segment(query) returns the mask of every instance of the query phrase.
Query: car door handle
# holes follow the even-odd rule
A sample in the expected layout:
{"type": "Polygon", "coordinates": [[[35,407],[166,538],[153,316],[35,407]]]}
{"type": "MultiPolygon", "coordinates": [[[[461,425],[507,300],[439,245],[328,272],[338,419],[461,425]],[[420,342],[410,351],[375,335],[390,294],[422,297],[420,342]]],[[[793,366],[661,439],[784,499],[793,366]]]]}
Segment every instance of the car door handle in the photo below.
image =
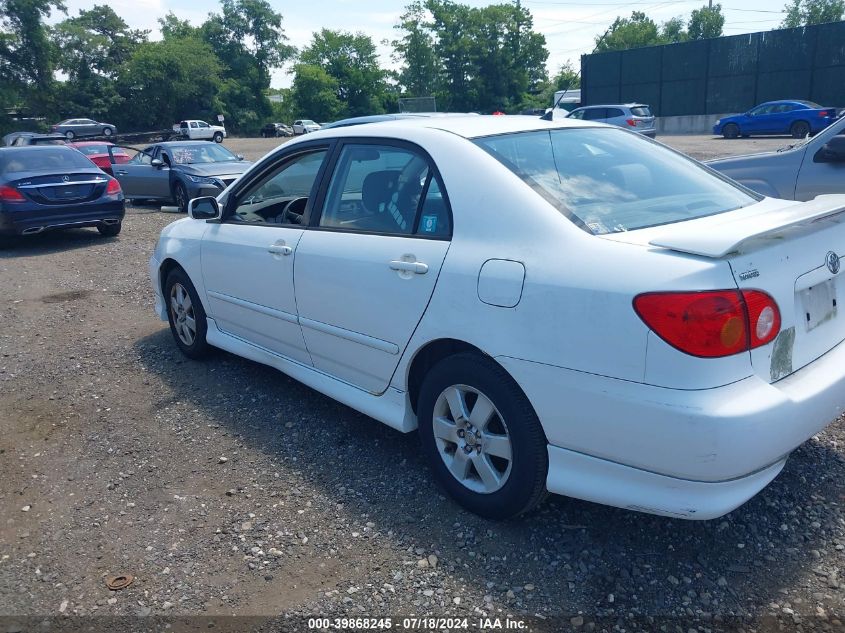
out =
{"type": "Polygon", "coordinates": [[[124,170],[117,170],[116,169],[115,174],[120,175],[124,175],[122,176],[128,175],[128,172],[124,170]]]}
{"type": "Polygon", "coordinates": [[[427,264],[420,262],[411,262],[398,260],[390,261],[390,268],[393,270],[403,272],[409,272],[421,275],[427,273],[429,269],[427,264]]]}
{"type": "Polygon", "coordinates": [[[290,246],[282,245],[277,245],[275,244],[268,247],[268,252],[274,255],[282,255],[287,256],[291,254],[293,250],[290,246]]]}

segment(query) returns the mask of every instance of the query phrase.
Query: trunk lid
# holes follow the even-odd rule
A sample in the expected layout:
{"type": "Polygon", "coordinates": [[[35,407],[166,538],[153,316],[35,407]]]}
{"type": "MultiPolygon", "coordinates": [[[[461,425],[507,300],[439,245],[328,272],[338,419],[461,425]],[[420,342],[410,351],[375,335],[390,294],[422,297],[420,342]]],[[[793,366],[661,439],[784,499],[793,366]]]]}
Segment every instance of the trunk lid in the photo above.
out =
{"type": "Polygon", "coordinates": [[[782,322],[780,334],[773,342],[751,351],[752,364],[757,375],[770,382],[777,381],[817,359],[845,339],[845,276],[839,257],[845,257],[845,195],[820,196],[811,202],[799,203],[769,199],[751,208],[663,227],[664,233],[649,240],[651,245],[711,258],[727,260],[739,289],[760,289],[773,297],[779,308],[782,322]]]}
{"type": "Polygon", "coordinates": [[[23,195],[40,204],[49,205],[61,205],[76,202],[85,202],[98,198],[104,193],[109,179],[104,174],[84,173],[73,174],[37,176],[16,181],[13,186],[20,191],[23,195]]]}

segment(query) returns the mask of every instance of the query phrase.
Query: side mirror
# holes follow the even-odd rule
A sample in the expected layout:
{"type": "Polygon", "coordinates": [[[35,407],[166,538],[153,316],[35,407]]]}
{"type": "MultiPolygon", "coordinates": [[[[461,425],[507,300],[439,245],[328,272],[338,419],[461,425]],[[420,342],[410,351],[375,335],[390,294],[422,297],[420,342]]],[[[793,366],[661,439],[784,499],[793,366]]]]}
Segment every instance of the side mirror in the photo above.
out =
{"type": "Polygon", "coordinates": [[[217,220],[221,218],[222,214],[220,206],[216,198],[211,196],[206,196],[193,199],[189,201],[188,208],[188,213],[189,217],[199,220],[217,220]]]}
{"type": "Polygon", "coordinates": [[[158,168],[163,166],[164,162],[160,159],[156,158],[157,159],[152,159],[151,163],[151,166],[158,168]]]}
{"type": "Polygon", "coordinates": [[[244,156],[240,154],[237,154],[237,158],[239,161],[243,161],[244,160],[244,156]]]}
{"type": "Polygon", "coordinates": [[[839,135],[831,137],[826,144],[821,147],[814,157],[814,162],[819,163],[845,163],[845,136],[839,135]]]}

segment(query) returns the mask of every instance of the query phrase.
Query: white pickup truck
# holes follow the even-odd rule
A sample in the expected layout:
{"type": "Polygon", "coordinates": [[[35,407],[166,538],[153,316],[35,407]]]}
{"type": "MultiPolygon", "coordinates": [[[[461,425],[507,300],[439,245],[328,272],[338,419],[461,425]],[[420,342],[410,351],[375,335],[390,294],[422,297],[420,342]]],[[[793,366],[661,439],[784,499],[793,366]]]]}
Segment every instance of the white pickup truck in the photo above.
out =
{"type": "Polygon", "coordinates": [[[220,144],[227,135],[224,126],[211,125],[204,121],[200,120],[184,120],[173,126],[173,130],[182,136],[194,140],[212,140],[220,144]]]}

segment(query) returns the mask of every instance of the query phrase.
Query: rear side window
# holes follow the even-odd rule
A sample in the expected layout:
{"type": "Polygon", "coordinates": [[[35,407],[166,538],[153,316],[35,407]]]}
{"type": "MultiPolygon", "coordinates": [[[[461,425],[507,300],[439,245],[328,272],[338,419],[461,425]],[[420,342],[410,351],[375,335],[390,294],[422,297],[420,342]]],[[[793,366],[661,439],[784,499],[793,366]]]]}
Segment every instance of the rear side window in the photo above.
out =
{"type": "Polygon", "coordinates": [[[54,148],[24,148],[0,151],[0,174],[9,174],[29,171],[48,172],[52,171],[64,172],[76,169],[88,169],[93,167],[93,163],[78,151],[67,147],[56,147],[54,148]]]}
{"type": "Polygon", "coordinates": [[[400,147],[363,144],[348,144],[342,149],[329,186],[319,226],[361,232],[406,235],[418,234],[433,237],[448,236],[451,230],[448,209],[441,184],[435,177],[427,159],[413,150],[400,147]]]}
{"type": "Polygon", "coordinates": [[[624,112],[620,109],[616,108],[608,108],[606,111],[606,118],[613,118],[620,117],[624,116],[624,112]]]}
{"type": "Polygon", "coordinates": [[[631,112],[633,116],[644,117],[648,117],[652,116],[651,112],[649,107],[644,106],[631,107],[631,112]]]}
{"type": "Polygon", "coordinates": [[[478,139],[474,141],[517,175],[529,186],[578,226],[593,234],[608,234],[682,221],[729,211],[752,204],[760,199],[728,181],[712,174],[699,164],[659,145],[652,144],[640,137],[615,128],[572,128],[546,131],[523,132],[478,139]]]}

